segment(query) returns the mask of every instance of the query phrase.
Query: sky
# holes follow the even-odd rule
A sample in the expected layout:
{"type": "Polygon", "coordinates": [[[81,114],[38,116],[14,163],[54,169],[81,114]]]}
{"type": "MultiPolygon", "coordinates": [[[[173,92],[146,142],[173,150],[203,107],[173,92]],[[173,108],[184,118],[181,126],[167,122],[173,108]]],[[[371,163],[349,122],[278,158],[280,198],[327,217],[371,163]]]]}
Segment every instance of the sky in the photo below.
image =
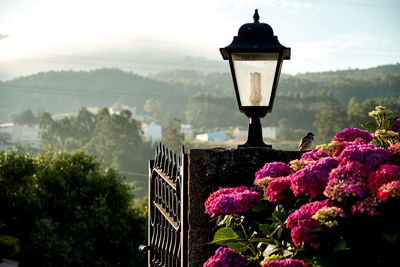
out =
{"type": "Polygon", "coordinates": [[[8,79],[41,71],[66,69],[85,70],[107,67],[119,68],[145,75],[168,69],[196,68],[200,66],[211,71],[228,65],[219,54],[219,48],[229,45],[242,24],[251,22],[255,7],[259,10],[260,22],[269,24],[282,44],[291,48],[291,60],[283,62],[282,72],[292,74],[310,72],[374,67],[380,65],[400,63],[400,2],[396,0],[203,0],[8,0],[0,0],[0,80],[8,79]]]}

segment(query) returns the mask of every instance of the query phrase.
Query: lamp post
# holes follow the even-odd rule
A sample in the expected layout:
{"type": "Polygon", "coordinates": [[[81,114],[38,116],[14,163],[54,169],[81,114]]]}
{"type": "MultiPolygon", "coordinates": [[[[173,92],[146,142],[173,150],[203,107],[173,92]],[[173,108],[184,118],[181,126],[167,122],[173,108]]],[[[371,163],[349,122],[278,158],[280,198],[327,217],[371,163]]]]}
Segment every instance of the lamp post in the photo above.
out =
{"type": "Polygon", "coordinates": [[[255,22],[242,25],[230,45],[219,49],[224,60],[229,60],[231,72],[238,104],[240,112],[244,113],[250,119],[247,142],[238,147],[273,147],[270,145],[266,145],[263,141],[260,119],[266,116],[266,114],[271,112],[276,92],[283,60],[290,59],[290,49],[280,44],[272,29],[268,24],[259,22],[259,16],[257,8],[253,17],[255,22]]]}

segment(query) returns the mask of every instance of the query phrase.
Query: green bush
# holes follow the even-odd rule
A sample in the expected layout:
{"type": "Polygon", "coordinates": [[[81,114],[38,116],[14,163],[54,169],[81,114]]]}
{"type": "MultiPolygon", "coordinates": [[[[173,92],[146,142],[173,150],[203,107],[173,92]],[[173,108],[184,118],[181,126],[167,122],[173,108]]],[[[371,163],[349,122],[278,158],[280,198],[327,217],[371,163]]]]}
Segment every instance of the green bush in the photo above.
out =
{"type": "Polygon", "coordinates": [[[13,257],[21,262],[21,266],[142,266],[144,262],[144,256],[137,253],[138,245],[146,242],[146,219],[137,208],[133,208],[131,188],[122,181],[122,177],[112,169],[102,170],[95,158],[82,152],[49,152],[33,157],[26,154],[18,154],[14,151],[0,152],[0,211],[0,221],[5,223],[1,234],[16,237],[20,242],[20,251],[13,257]]]}

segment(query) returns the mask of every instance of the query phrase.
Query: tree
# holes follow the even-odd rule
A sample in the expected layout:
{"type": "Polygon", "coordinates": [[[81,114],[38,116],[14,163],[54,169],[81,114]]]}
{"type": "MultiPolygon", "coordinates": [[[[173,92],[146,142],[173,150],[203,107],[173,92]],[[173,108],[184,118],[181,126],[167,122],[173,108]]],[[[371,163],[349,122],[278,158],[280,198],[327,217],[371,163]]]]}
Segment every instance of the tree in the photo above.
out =
{"type": "Polygon", "coordinates": [[[316,119],[313,124],[317,131],[316,139],[321,143],[328,143],[336,134],[337,132],[346,127],[344,127],[347,123],[347,117],[345,111],[331,106],[327,106],[319,111],[319,112],[314,115],[316,119]]]}
{"type": "Polygon", "coordinates": [[[147,99],[144,106],[144,110],[151,115],[152,118],[154,122],[159,123],[160,123],[161,119],[161,106],[160,101],[153,98],[149,98],[151,99],[147,99]]]}
{"type": "Polygon", "coordinates": [[[93,266],[144,266],[144,256],[137,253],[137,247],[146,240],[146,225],[144,216],[132,204],[132,190],[123,180],[122,176],[112,169],[104,171],[94,157],[80,151],[71,153],[63,152],[50,152],[33,157],[23,154],[18,154],[14,151],[0,152],[0,161],[2,165],[0,169],[0,211],[0,219],[5,225],[2,231],[2,235],[14,236],[20,240],[20,252],[14,257],[24,266],[93,266]]]}
{"type": "Polygon", "coordinates": [[[34,115],[31,109],[28,109],[20,113],[13,115],[12,117],[15,123],[23,124],[28,123],[39,123],[39,121],[38,117],[34,115]]]}
{"type": "Polygon", "coordinates": [[[180,132],[180,126],[181,122],[177,119],[173,119],[169,121],[164,125],[162,140],[162,141],[168,148],[175,152],[179,152],[183,144],[184,138],[184,134],[180,132]]]}

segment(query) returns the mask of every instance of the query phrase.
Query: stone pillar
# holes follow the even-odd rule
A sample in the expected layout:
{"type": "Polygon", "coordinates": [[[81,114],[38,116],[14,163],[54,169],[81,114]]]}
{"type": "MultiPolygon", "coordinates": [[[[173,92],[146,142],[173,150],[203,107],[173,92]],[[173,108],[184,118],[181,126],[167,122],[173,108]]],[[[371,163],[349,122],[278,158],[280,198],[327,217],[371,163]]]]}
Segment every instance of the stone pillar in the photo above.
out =
{"type": "Polygon", "coordinates": [[[295,151],[284,151],[265,148],[239,148],[237,149],[192,149],[188,151],[188,237],[188,262],[190,267],[201,267],[206,260],[214,253],[215,248],[208,244],[212,239],[211,226],[209,222],[210,217],[205,212],[204,203],[210,194],[222,187],[234,187],[242,185],[248,186],[252,186],[255,177],[255,173],[268,162],[274,162],[278,161],[287,163],[292,160],[300,158],[303,152],[295,151]]]}

